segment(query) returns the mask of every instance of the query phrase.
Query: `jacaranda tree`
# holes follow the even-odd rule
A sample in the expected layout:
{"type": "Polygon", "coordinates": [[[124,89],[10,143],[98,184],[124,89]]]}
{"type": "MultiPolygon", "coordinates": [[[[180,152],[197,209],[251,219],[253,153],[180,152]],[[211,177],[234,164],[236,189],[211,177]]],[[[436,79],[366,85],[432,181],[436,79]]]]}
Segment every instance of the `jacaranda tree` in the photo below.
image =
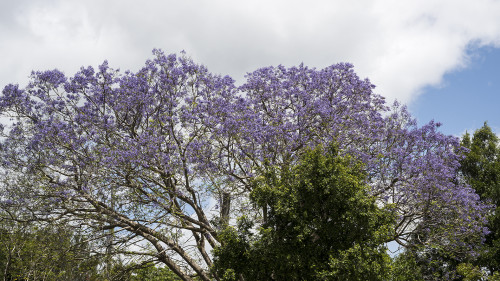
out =
{"type": "Polygon", "coordinates": [[[372,92],[374,86],[367,80],[360,80],[350,64],[338,64],[319,70],[302,66],[287,68],[281,66],[263,68],[247,75],[247,82],[237,88],[232,78],[212,74],[204,67],[183,56],[167,55],[155,49],[153,58],[138,72],[120,72],[109,67],[107,61],[96,70],[91,67],[83,68],[70,79],[59,71],[34,72],[28,86],[6,85],[0,98],[0,110],[5,127],[1,138],[2,208],[16,206],[37,220],[63,220],[109,237],[108,251],[130,257],[162,262],[184,280],[212,278],[208,269],[213,266],[211,250],[219,245],[218,235],[225,225],[234,223],[234,218],[244,215],[258,223],[264,222],[268,212],[267,205],[252,206],[248,198],[254,177],[295,165],[305,149],[321,144],[337,143],[341,152],[363,163],[371,195],[382,205],[391,204],[395,221],[391,238],[407,248],[413,243],[444,248],[458,255],[471,255],[483,236],[485,214],[488,208],[471,189],[463,184],[457,172],[461,151],[458,139],[438,133],[439,124],[432,122],[419,128],[403,106],[387,107],[383,98],[372,92]]]}

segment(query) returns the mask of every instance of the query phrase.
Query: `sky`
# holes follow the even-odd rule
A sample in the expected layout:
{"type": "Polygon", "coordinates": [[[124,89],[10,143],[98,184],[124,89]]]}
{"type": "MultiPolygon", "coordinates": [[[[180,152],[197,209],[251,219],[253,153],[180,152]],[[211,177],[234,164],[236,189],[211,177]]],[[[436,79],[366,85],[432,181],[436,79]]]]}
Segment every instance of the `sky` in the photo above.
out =
{"type": "Polygon", "coordinates": [[[376,86],[375,92],[386,97],[389,102],[396,99],[407,105],[420,124],[433,120],[443,123],[443,133],[459,136],[466,131],[472,132],[486,121],[496,132],[500,132],[500,115],[496,109],[500,99],[500,1],[496,0],[378,0],[370,1],[312,0],[306,1],[284,0],[258,0],[250,1],[228,0],[150,0],[146,1],[118,0],[51,0],[41,1],[17,0],[0,2],[0,88],[11,82],[25,85],[32,70],[60,69],[71,77],[81,66],[96,66],[107,59],[113,68],[136,71],[151,57],[152,48],[159,48],[168,53],[178,53],[183,50],[197,62],[206,65],[210,71],[235,78],[239,84],[243,83],[245,74],[265,66],[282,64],[289,67],[302,63],[311,67],[321,68],[340,62],[352,62],[359,76],[370,79],[376,86]]]}

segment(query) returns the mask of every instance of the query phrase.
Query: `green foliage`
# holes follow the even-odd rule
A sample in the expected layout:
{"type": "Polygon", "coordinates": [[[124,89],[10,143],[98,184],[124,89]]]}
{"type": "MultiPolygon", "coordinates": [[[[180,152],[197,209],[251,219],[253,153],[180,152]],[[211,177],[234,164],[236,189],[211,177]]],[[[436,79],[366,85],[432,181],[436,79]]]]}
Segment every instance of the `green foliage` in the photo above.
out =
{"type": "Polygon", "coordinates": [[[462,263],[457,266],[457,273],[463,276],[463,281],[479,281],[484,280],[488,277],[486,277],[484,272],[477,266],[475,266],[470,263],[462,263]]]}
{"type": "Polygon", "coordinates": [[[443,252],[439,249],[421,246],[417,249],[407,249],[395,258],[393,264],[392,280],[399,280],[403,281],[410,280],[423,280],[430,281],[453,280],[462,280],[463,276],[458,270],[459,267],[462,263],[458,260],[450,256],[449,253],[443,252]]]}
{"type": "Polygon", "coordinates": [[[166,267],[157,267],[151,264],[150,266],[133,271],[131,275],[130,281],[141,281],[145,280],[152,281],[173,281],[182,280],[174,274],[171,270],[166,267]]]}
{"type": "Polygon", "coordinates": [[[423,281],[424,279],[421,269],[418,264],[413,254],[409,252],[403,252],[394,258],[392,266],[391,279],[389,280],[400,281],[423,281]]]}
{"type": "Polygon", "coordinates": [[[470,150],[466,155],[465,159],[461,160],[461,171],[469,183],[483,199],[491,199],[497,206],[500,201],[500,150],[498,146],[499,140],[488,125],[485,123],[483,127],[475,131],[471,140],[469,133],[465,134],[462,140],[462,145],[470,150]]]}
{"type": "Polygon", "coordinates": [[[2,220],[0,226],[0,280],[12,281],[19,280],[77,281],[81,280],[90,281],[140,281],[144,280],[159,281],[169,281],[182,280],[166,267],[156,267],[154,263],[144,264],[125,264],[112,256],[97,253],[96,245],[91,244],[87,241],[89,237],[80,234],[67,225],[61,224],[56,225],[33,223],[24,223],[2,220]],[[110,270],[104,270],[103,265],[109,260],[113,261],[110,270]]]}
{"type": "Polygon", "coordinates": [[[271,172],[256,180],[251,198],[255,205],[263,210],[263,221],[256,232],[252,222],[244,217],[240,218],[237,228],[228,228],[220,234],[221,247],[214,249],[215,258],[213,272],[224,280],[236,280],[241,277],[247,280],[358,280],[386,280],[390,270],[390,260],[383,245],[390,231],[392,219],[388,212],[377,207],[373,198],[368,195],[368,186],[364,183],[365,176],[360,165],[348,157],[340,156],[336,148],[332,146],[326,149],[320,147],[306,152],[297,166],[282,170],[281,175],[271,172]]]}
{"type": "Polygon", "coordinates": [[[359,244],[355,244],[354,246],[344,251],[340,251],[336,257],[332,256],[330,257],[329,268],[317,275],[323,280],[386,280],[389,276],[391,269],[391,260],[382,247],[376,247],[359,244]]]}
{"type": "Polygon", "coordinates": [[[97,273],[98,259],[90,254],[88,243],[84,242],[84,237],[74,232],[69,227],[48,225],[42,226],[34,226],[30,224],[25,224],[9,222],[4,222],[0,227],[0,280],[99,280],[97,273]]]}
{"type": "Polygon", "coordinates": [[[491,233],[486,236],[485,248],[481,253],[477,265],[482,267],[486,267],[490,272],[496,272],[500,271],[500,178],[500,156],[499,139],[485,122],[483,127],[475,131],[471,139],[469,134],[464,135],[462,141],[462,145],[470,150],[461,163],[461,171],[466,180],[476,191],[482,200],[488,201],[496,205],[496,210],[488,217],[488,227],[491,233]]]}
{"type": "Polygon", "coordinates": [[[497,271],[495,272],[491,275],[488,277],[488,281],[500,281],[500,272],[497,271]]]}

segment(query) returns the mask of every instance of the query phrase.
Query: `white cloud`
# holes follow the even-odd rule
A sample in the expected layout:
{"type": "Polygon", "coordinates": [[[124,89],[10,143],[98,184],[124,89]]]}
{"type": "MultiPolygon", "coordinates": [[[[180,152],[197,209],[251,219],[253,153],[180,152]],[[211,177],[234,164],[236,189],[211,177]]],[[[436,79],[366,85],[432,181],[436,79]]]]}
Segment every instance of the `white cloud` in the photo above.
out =
{"type": "Polygon", "coordinates": [[[445,73],[467,65],[467,51],[470,44],[500,46],[500,2],[492,0],[456,1],[436,1],[432,0],[398,1],[381,0],[377,1],[268,1],[201,0],[171,1],[96,1],[53,1],[49,2],[29,1],[1,4],[0,51],[4,57],[0,71],[0,83],[16,82],[24,84],[31,70],[59,68],[71,74],[83,65],[96,65],[108,58],[113,67],[125,69],[138,69],[148,57],[153,48],[161,48],[167,52],[187,51],[195,60],[206,65],[214,72],[231,75],[241,81],[245,73],[263,66],[280,64],[295,65],[303,62],[308,66],[322,67],[338,62],[353,62],[360,76],[370,78],[377,87],[377,92],[391,99],[395,98],[409,103],[425,85],[438,85],[445,73]]]}

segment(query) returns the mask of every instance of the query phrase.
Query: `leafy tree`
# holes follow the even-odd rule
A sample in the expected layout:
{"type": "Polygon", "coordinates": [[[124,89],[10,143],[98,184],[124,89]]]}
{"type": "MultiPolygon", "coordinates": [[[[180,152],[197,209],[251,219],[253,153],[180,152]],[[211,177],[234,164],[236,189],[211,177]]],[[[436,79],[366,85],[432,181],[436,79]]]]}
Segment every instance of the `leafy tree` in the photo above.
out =
{"type": "Polygon", "coordinates": [[[494,204],[496,208],[491,214],[488,219],[488,227],[491,232],[486,236],[485,247],[479,258],[479,265],[487,267],[490,272],[496,272],[500,271],[500,176],[500,153],[499,140],[486,122],[482,127],[475,131],[472,137],[467,133],[462,137],[462,145],[470,150],[461,163],[461,171],[468,183],[474,188],[481,198],[494,204]]]}
{"type": "Polygon", "coordinates": [[[390,269],[390,259],[383,244],[391,233],[392,222],[390,212],[377,207],[374,198],[369,196],[369,188],[366,184],[363,169],[359,164],[354,164],[350,158],[339,156],[336,148],[330,146],[326,151],[320,146],[315,149],[306,151],[298,165],[288,170],[280,170],[281,175],[270,173],[256,180],[256,185],[251,194],[252,202],[258,206],[268,208],[268,214],[257,234],[253,234],[252,225],[245,217],[240,219],[239,229],[229,228],[221,236],[222,246],[215,249],[214,272],[228,280],[241,278],[247,280],[387,280],[390,269]]]}
{"type": "Polygon", "coordinates": [[[165,267],[158,267],[154,265],[142,268],[133,272],[130,281],[140,281],[144,280],[153,281],[175,281],[180,280],[172,271],[165,267]]]}
{"type": "Polygon", "coordinates": [[[100,280],[107,281],[140,281],[144,280],[153,281],[174,281],[181,280],[178,276],[174,274],[171,270],[166,267],[158,266],[157,264],[146,262],[134,262],[126,264],[122,263],[119,260],[114,262],[108,272],[100,272],[100,280]]]}
{"type": "Polygon", "coordinates": [[[51,280],[120,281],[133,281],[137,280],[166,281],[180,280],[172,271],[164,267],[158,267],[150,263],[124,264],[112,256],[106,257],[107,253],[98,250],[99,245],[94,244],[91,238],[75,232],[71,227],[62,225],[44,225],[33,222],[28,223],[24,222],[4,221],[0,228],[0,280],[51,280]],[[106,268],[108,258],[113,260],[110,269],[106,268]]]}
{"type": "MultiPolygon", "coordinates": [[[[438,247],[430,247],[422,243],[416,242],[414,249],[409,249],[399,261],[414,261],[418,269],[422,273],[426,280],[483,280],[487,278],[486,273],[490,272],[490,278],[498,269],[500,254],[499,248],[495,246],[495,240],[498,240],[498,208],[488,218],[488,228],[493,231],[486,236],[485,247],[479,252],[479,256],[457,256],[438,247]],[[487,267],[487,272],[483,271],[487,267]]],[[[468,149],[460,163],[460,177],[456,180],[464,180],[473,187],[482,200],[493,203],[498,207],[500,190],[500,167],[498,139],[486,122],[483,127],[475,131],[472,137],[467,133],[462,138],[461,145],[468,149]]]]}
{"type": "Polygon", "coordinates": [[[457,266],[457,271],[462,277],[463,275],[463,281],[476,281],[487,280],[488,277],[484,275],[486,274],[477,266],[475,266],[469,263],[462,263],[457,266]]]}
{"type": "Polygon", "coordinates": [[[436,248],[420,245],[420,247],[411,249],[407,249],[404,253],[399,255],[394,261],[394,280],[433,280],[437,281],[444,280],[462,280],[463,274],[459,269],[469,260],[465,258],[457,258],[446,252],[436,248]]]}
{"type": "Polygon", "coordinates": [[[100,280],[98,272],[99,257],[94,255],[90,246],[85,237],[64,226],[55,226],[31,223],[16,223],[12,222],[4,222],[0,227],[0,280],[100,280]]]}
{"type": "Polygon", "coordinates": [[[209,251],[218,246],[224,225],[243,215],[256,222],[267,216],[268,206],[253,207],[248,203],[255,177],[264,176],[271,168],[278,173],[295,165],[305,148],[337,141],[340,150],[363,163],[371,194],[380,205],[391,205],[396,223],[391,239],[407,247],[412,235],[425,233],[426,243],[440,246],[458,255],[476,251],[488,207],[479,201],[472,189],[454,180],[460,156],[458,139],[438,133],[438,124],[432,122],[419,128],[403,106],[387,107],[383,98],[372,93],[373,85],[367,80],[360,80],[349,64],[338,64],[319,70],[304,67],[265,67],[247,75],[247,82],[238,88],[231,78],[214,75],[184,56],[166,55],[155,49],[153,59],[137,72],[112,70],[106,61],[96,71],[91,67],[83,68],[70,79],[58,70],[33,73],[30,83],[24,88],[7,84],[0,97],[0,116],[10,118],[1,135],[0,156],[2,168],[0,208],[24,208],[33,220],[66,221],[108,237],[108,252],[130,258],[163,263],[183,280],[221,278],[208,273],[213,261],[209,251]]]}
{"type": "Polygon", "coordinates": [[[399,254],[393,258],[391,274],[391,278],[388,280],[401,281],[421,281],[425,280],[422,271],[423,268],[417,262],[417,260],[413,252],[407,251],[403,251],[405,252],[399,254]]]}

